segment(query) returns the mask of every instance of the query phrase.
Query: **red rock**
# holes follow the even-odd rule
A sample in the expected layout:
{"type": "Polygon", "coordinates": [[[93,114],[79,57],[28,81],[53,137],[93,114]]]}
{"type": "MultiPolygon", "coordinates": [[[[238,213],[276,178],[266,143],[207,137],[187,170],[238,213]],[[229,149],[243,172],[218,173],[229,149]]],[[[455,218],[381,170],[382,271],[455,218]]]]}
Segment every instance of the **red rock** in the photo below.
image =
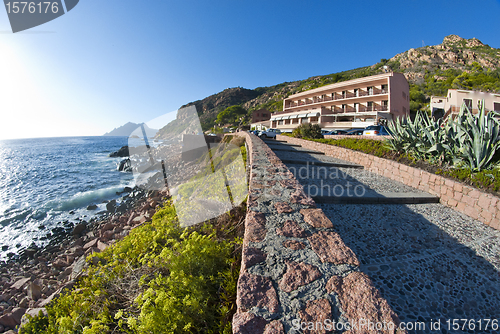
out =
{"type": "Polygon", "coordinates": [[[323,263],[328,262],[336,264],[349,264],[359,266],[360,264],[357,258],[351,249],[347,247],[338,234],[334,232],[325,231],[321,231],[311,235],[308,239],[314,251],[320,258],[323,263]]]}
{"type": "Polygon", "coordinates": [[[275,320],[266,325],[265,329],[263,334],[285,334],[283,324],[279,320],[275,320]]]}
{"type": "Polygon", "coordinates": [[[310,225],[316,228],[332,228],[333,226],[332,222],[326,217],[321,209],[301,209],[300,212],[304,217],[304,221],[310,225]]]}
{"type": "Polygon", "coordinates": [[[97,247],[101,252],[105,250],[109,245],[106,243],[100,241],[100,239],[97,243],[97,247]]]}
{"type": "Polygon", "coordinates": [[[56,260],[52,262],[52,266],[55,268],[59,268],[57,269],[63,268],[68,266],[68,264],[65,260],[61,258],[57,258],[56,260]]]}
{"type": "Polygon", "coordinates": [[[92,240],[88,242],[83,246],[83,250],[85,250],[85,251],[89,249],[90,248],[95,247],[97,244],[98,239],[92,239],[92,240]]]}
{"type": "Polygon", "coordinates": [[[289,248],[293,250],[299,250],[304,249],[306,248],[306,244],[303,242],[295,240],[287,240],[283,242],[283,246],[287,248],[289,248]]]}
{"type": "MultiPolygon", "coordinates": [[[[102,238],[108,240],[114,239],[113,238],[113,236],[114,234],[112,230],[109,230],[104,232],[102,238]]],[[[99,248],[98,245],[97,247],[99,248]]]]}
{"type": "Polygon", "coordinates": [[[28,289],[27,294],[28,292],[28,297],[33,300],[36,301],[41,297],[42,281],[43,280],[37,279],[36,279],[28,285],[28,289]]]}
{"type": "Polygon", "coordinates": [[[315,207],[315,202],[310,198],[306,196],[304,192],[300,189],[298,189],[291,195],[290,199],[291,203],[296,203],[313,207],[315,207]]]}
{"type": "Polygon", "coordinates": [[[264,240],[267,232],[265,225],[266,219],[263,213],[258,213],[250,210],[247,214],[246,219],[245,240],[253,242],[259,242],[264,240]]]}
{"type": "Polygon", "coordinates": [[[240,275],[238,282],[237,301],[238,309],[245,310],[255,307],[262,307],[267,309],[272,313],[276,313],[278,310],[278,302],[277,295],[270,278],[258,275],[250,274],[246,272],[240,275]]]}
{"type": "Polygon", "coordinates": [[[290,261],[286,261],[287,266],[287,270],[279,284],[280,289],[286,292],[291,292],[295,290],[300,287],[310,283],[322,276],[319,270],[315,266],[308,264],[300,262],[290,261]]]}
{"type": "Polygon", "coordinates": [[[21,324],[21,319],[24,314],[27,310],[24,308],[14,308],[11,312],[0,317],[0,325],[10,328],[14,329],[17,325],[21,324]]]}
{"type": "Polygon", "coordinates": [[[106,231],[113,230],[115,226],[115,225],[109,222],[105,224],[100,228],[101,232],[102,233],[106,231]]]}
{"type": "Polygon", "coordinates": [[[287,213],[293,212],[294,211],[290,206],[290,205],[284,202],[277,202],[279,203],[275,203],[274,206],[278,212],[278,214],[287,213]]]}
{"type": "Polygon", "coordinates": [[[297,222],[291,220],[287,220],[284,224],[283,228],[281,228],[277,229],[277,234],[280,235],[287,237],[290,237],[303,238],[307,237],[307,232],[303,229],[301,228],[297,222]]]}
{"type": "Polygon", "coordinates": [[[119,221],[120,224],[124,224],[127,223],[128,219],[126,216],[120,216],[119,221]]]}
{"type": "Polygon", "coordinates": [[[267,257],[267,254],[256,248],[250,247],[244,247],[242,257],[242,266],[241,270],[242,272],[247,269],[258,263],[265,261],[267,257]]]}
{"type": "Polygon", "coordinates": [[[22,289],[24,285],[30,281],[30,280],[29,276],[28,278],[24,278],[20,279],[14,283],[11,287],[13,289],[18,290],[22,289]]]}
{"type": "Polygon", "coordinates": [[[303,333],[316,333],[320,334],[327,333],[331,332],[326,330],[329,329],[326,325],[328,324],[327,319],[332,321],[332,316],[331,305],[327,299],[320,299],[316,300],[308,301],[305,309],[300,311],[299,313],[302,323],[314,323],[314,329],[310,329],[304,324],[305,329],[303,333]]]}
{"type": "MultiPolygon", "coordinates": [[[[353,272],[344,277],[334,276],[328,282],[326,288],[328,292],[335,292],[338,296],[339,301],[344,312],[350,323],[360,323],[362,318],[364,322],[379,323],[393,323],[396,329],[399,325],[400,321],[398,317],[390,307],[386,300],[382,298],[379,292],[373,285],[367,275],[361,272],[353,272]]],[[[371,334],[367,327],[363,328],[359,327],[356,333],[365,334],[371,334]]],[[[379,333],[396,333],[395,331],[386,330],[379,333]]],[[[397,333],[405,333],[407,332],[399,331],[397,333]]]]}
{"type": "Polygon", "coordinates": [[[264,330],[267,323],[267,321],[263,318],[247,312],[237,313],[233,316],[232,329],[232,334],[254,334],[263,333],[264,330]]]}

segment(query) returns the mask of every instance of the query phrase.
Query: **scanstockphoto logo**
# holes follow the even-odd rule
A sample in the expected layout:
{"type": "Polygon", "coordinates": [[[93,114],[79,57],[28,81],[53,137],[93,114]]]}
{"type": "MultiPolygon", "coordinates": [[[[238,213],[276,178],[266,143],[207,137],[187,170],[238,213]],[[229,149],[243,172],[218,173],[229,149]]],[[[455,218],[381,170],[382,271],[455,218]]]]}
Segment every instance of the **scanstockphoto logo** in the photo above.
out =
{"type": "Polygon", "coordinates": [[[244,139],[236,136],[228,136],[223,139],[216,136],[207,136],[203,133],[196,107],[190,106],[171,113],[166,114],[141,125],[130,134],[128,147],[129,151],[129,158],[123,161],[125,169],[133,173],[136,185],[147,191],[151,191],[167,189],[172,196],[174,206],[181,226],[185,227],[197,224],[219,216],[240,205],[246,199],[248,192],[245,161],[243,159],[241,148],[244,144],[244,139]]]}
{"type": "Polygon", "coordinates": [[[79,0],[56,0],[48,1],[44,0],[24,1],[20,1],[4,0],[4,4],[6,9],[13,33],[23,31],[35,27],[55,19],[63,15],[71,10],[78,4],[79,0]]]}

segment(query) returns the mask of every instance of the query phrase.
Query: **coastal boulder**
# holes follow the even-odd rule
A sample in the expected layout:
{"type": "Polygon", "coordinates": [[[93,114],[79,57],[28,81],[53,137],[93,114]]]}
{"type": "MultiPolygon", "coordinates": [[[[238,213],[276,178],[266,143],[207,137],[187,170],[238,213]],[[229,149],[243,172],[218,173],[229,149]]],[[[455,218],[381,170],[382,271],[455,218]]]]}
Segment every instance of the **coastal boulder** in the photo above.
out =
{"type": "Polygon", "coordinates": [[[109,156],[110,157],[128,157],[129,155],[129,150],[128,146],[122,146],[118,151],[110,153],[109,156]]]}

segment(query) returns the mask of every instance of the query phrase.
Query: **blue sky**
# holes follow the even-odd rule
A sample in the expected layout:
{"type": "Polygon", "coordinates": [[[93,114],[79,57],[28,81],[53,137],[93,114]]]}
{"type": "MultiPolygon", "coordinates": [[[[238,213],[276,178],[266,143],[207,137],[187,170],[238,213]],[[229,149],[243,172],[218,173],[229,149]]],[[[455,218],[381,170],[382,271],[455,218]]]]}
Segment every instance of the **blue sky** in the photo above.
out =
{"type": "Polygon", "coordinates": [[[329,1],[233,0],[197,1],[189,0],[177,1],[81,0],[73,10],[57,19],[24,32],[12,34],[5,9],[0,9],[0,139],[55,136],[100,135],[127,122],[145,122],[177,109],[182,105],[232,87],[256,88],[370,65],[411,48],[441,43],[445,35],[456,34],[465,38],[475,37],[495,48],[500,48],[499,20],[500,0],[464,1],[362,1],[354,2],[329,1]]]}

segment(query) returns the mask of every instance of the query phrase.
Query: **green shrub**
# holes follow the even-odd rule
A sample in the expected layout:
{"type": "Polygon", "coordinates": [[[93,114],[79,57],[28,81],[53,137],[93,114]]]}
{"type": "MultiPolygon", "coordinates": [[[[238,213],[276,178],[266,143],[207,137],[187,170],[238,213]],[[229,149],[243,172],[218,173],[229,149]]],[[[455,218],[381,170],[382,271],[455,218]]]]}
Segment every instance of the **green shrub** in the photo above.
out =
{"type": "Polygon", "coordinates": [[[391,150],[386,147],[385,143],[381,140],[364,139],[346,138],[341,139],[316,139],[312,141],[314,141],[331,145],[338,146],[346,148],[381,157],[385,156],[391,153],[391,150]]]}
{"type": "Polygon", "coordinates": [[[239,272],[239,255],[235,250],[240,248],[241,239],[231,236],[228,229],[221,231],[209,224],[183,229],[179,226],[174,207],[168,204],[154,215],[152,222],[132,230],[128,236],[100,253],[89,256],[86,261],[96,264],[90,266],[86,275],[79,282],[76,289],[64,294],[47,306],[48,316],[39,315],[31,319],[28,325],[21,329],[20,334],[49,333],[81,333],[85,334],[122,333],[231,333],[230,315],[234,312],[234,303],[239,272]],[[225,238],[220,238],[220,234],[225,234],[225,238]]]}
{"type": "Polygon", "coordinates": [[[321,132],[321,128],[318,124],[314,124],[306,123],[300,125],[292,131],[292,136],[298,138],[305,138],[318,139],[323,138],[323,136],[321,132]]]}

